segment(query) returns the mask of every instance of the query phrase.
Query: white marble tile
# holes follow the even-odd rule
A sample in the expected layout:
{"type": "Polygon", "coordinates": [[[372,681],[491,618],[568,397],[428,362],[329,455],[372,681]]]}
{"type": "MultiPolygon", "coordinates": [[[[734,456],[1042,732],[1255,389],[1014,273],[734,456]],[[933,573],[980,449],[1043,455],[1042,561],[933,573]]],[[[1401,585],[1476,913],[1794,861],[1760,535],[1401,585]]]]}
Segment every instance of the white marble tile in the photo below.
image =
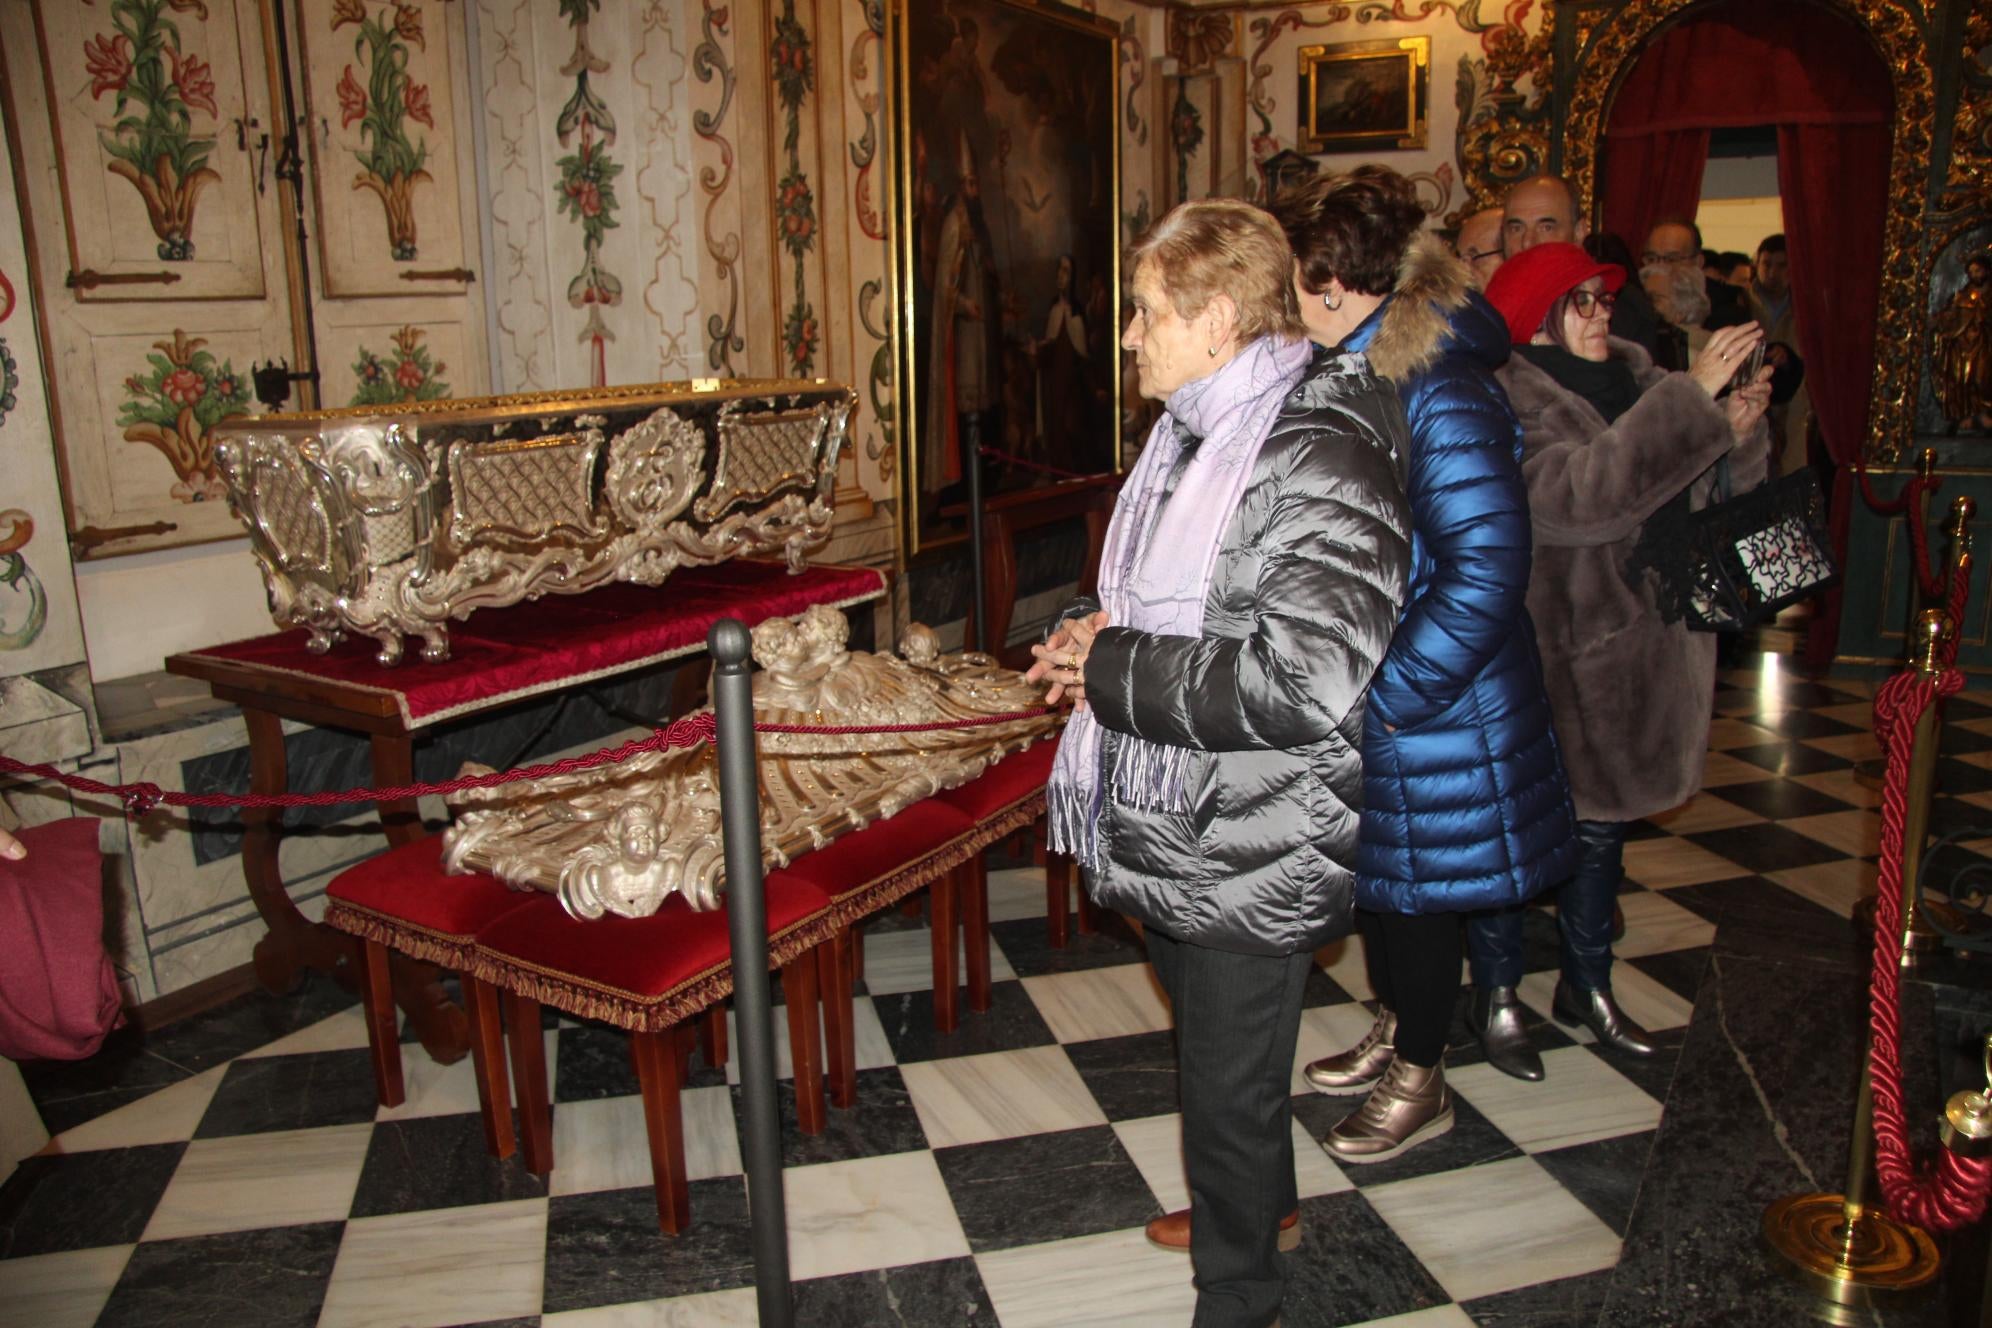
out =
{"type": "Polygon", "coordinates": [[[1160,1031],[1173,1027],[1171,1011],[1150,966],[1143,962],[1026,978],[1022,984],[1055,1037],[1066,1043],[1160,1031]]]}
{"type": "Polygon", "coordinates": [[[1624,847],[1624,870],[1627,877],[1650,888],[1657,889],[1743,877],[1752,873],[1690,841],[1670,836],[1631,840],[1624,847]]]}
{"type": "Polygon", "coordinates": [[[900,1069],[930,1144],[935,1148],[1104,1124],[1106,1119],[1062,1047],[1056,1045],[904,1065],[900,1069]]]}
{"type": "Polygon", "coordinates": [[[923,1150],[788,1169],[783,1173],[792,1276],[798,1280],[968,1255],[970,1249],[932,1152],[923,1150]]]}
{"type": "MultiPolygon", "coordinates": [[[[1190,1206],[1181,1148],[1181,1115],[1173,1113],[1114,1123],[1113,1129],[1165,1212],[1190,1206]]],[[[1292,1124],[1297,1191],[1301,1199],[1346,1191],[1354,1186],[1297,1119],[1292,1124]]]]}
{"type": "Polygon", "coordinates": [[[328,1017],[289,1035],[243,1054],[243,1059],[267,1056],[365,1048],[368,1044],[367,1026],[362,1007],[356,1006],[328,1017]]]}
{"type": "Polygon", "coordinates": [[[281,1225],[344,1219],[349,1211],[374,1125],[365,1122],[352,1125],[192,1141],[143,1233],[148,1241],[281,1225]]]}
{"type": "Polygon", "coordinates": [[[1702,784],[1708,788],[1719,788],[1726,785],[1763,781],[1770,773],[1765,768],[1742,760],[1726,753],[1717,751],[1707,755],[1702,784]]]}
{"type": "Polygon", "coordinates": [[[1352,1325],[1348,1328],[1476,1328],[1475,1321],[1456,1304],[1449,1304],[1352,1325]]]}
{"type": "MultiPolygon", "coordinates": [[[[1693,1005],[1666,986],[1630,965],[1616,964],[1611,970],[1611,987],[1619,1006],[1629,1017],[1649,1030],[1658,1032],[1685,1026],[1692,1017],[1693,1005]]],[[[1546,1017],[1550,1017],[1558,974],[1553,971],[1526,974],[1516,991],[1522,1001],[1546,1017]]],[[[1564,1032],[1582,1045],[1595,1041],[1589,1030],[1580,1028],[1563,1028],[1564,1032]]]]}
{"type": "Polygon", "coordinates": [[[1728,801],[1713,793],[1699,793],[1681,806],[1647,818],[1650,822],[1678,836],[1763,822],[1764,818],[1756,813],[1728,801]]]}
{"type": "Polygon", "coordinates": [[[1341,1003],[1336,1005],[1305,1009],[1302,1013],[1290,1086],[1290,1094],[1311,1093],[1315,1091],[1302,1075],[1305,1066],[1312,1061],[1346,1050],[1360,1040],[1374,1024],[1374,1014],[1362,1005],[1341,1003]]]}
{"type": "MultiPolygon", "coordinates": [[[[448,1066],[437,1064],[419,1045],[402,1044],[404,1100],[399,1107],[379,1109],[375,1119],[385,1121],[479,1112],[480,1108],[474,1066],[468,1055],[448,1066]]],[[[558,1039],[554,1030],[543,1032],[549,1094],[556,1082],[558,1039]]],[[[508,1096],[512,1093],[509,1067],[505,1073],[508,1096]]]]}
{"type": "Polygon", "coordinates": [[[1623,958],[1662,953],[1712,944],[1716,926],[1697,914],[1672,902],[1660,893],[1648,890],[1623,893],[1619,899],[1626,925],[1625,936],[1613,946],[1616,954],[1623,958]]]}
{"type": "Polygon", "coordinates": [[[1727,717],[1714,720],[1710,726],[1709,747],[1711,751],[1721,751],[1741,747],[1762,745],[1780,740],[1778,734],[1739,718],[1727,717]]]}
{"type": "Polygon", "coordinates": [[[1362,943],[1359,937],[1353,934],[1321,948],[1315,955],[1317,965],[1357,1001],[1373,999],[1375,992],[1368,979],[1362,943]]]}
{"type": "Polygon", "coordinates": [[[1043,868],[1013,868],[990,871],[988,877],[988,899],[989,915],[991,923],[1045,917],[1047,898],[1043,868]]]}
{"type": "Polygon", "coordinates": [[[119,1245],[92,1248],[0,1261],[0,1322],[27,1328],[92,1328],[124,1270],[134,1246],[119,1245]]]}
{"type": "Polygon", "coordinates": [[[1138,1228],[977,1255],[977,1265],[1002,1328],[1143,1328],[1189,1324],[1196,1303],[1190,1263],[1181,1253],[1152,1247],[1138,1228]]]}
{"type": "Polygon", "coordinates": [[[1788,828],[1853,857],[1876,855],[1879,851],[1881,818],[1877,811],[1852,809],[1805,817],[1787,819],[1781,823],[1788,828]]]}
{"type": "Polygon", "coordinates": [[[1530,1157],[1524,1157],[1402,1181],[1366,1190],[1363,1195],[1456,1302],[1608,1268],[1617,1262],[1620,1239],[1530,1157]]]}
{"type": "MultiPolygon", "coordinates": [[[[653,1176],[642,1098],[634,1094],[612,1098],[559,1104],[553,1114],[553,1142],[555,1166],[549,1177],[550,1192],[557,1196],[651,1185],[653,1176]]],[[[729,1089],[714,1086],[684,1090],[680,1096],[688,1179],[695,1180],[738,1174],[743,1171],[729,1089]]]]}
{"type": "MultiPolygon", "coordinates": [[[[853,999],[853,1042],[855,1067],[860,1070],[893,1065],[894,1057],[890,1043],[886,1037],[873,1002],[866,999],[853,999]]],[[[777,1077],[792,1078],[793,1069],[786,1015],[781,1007],[775,1009],[773,1046],[777,1077]]],[[[729,1084],[738,1084],[740,1072],[738,1026],[735,1012],[730,1007],[727,1014],[728,1028],[728,1061],[726,1069],[729,1084]]],[[[819,1047],[827,1048],[827,1040],[823,1037],[819,1012],[819,1047]]]]}
{"type": "Polygon", "coordinates": [[[1448,1071],[1448,1084],[1526,1152],[1537,1153],[1654,1129],[1659,1123],[1662,1105],[1584,1046],[1563,1047],[1543,1053],[1545,1080],[1535,1084],[1513,1078],[1482,1062],[1448,1071]]]}
{"type": "Polygon", "coordinates": [[[358,1219],[347,1224],[318,1320],[319,1328],[378,1328],[389,1323],[401,1328],[423,1328],[536,1315],[541,1307],[545,1252],[547,1199],[532,1199],[358,1219]]]}
{"type": "Polygon", "coordinates": [[[1856,901],[1875,892],[1878,870],[1875,863],[1846,858],[1808,866],[1767,873],[1765,878],[1851,921],[1856,901]]]}
{"type": "MultiPolygon", "coordinates": [[[[865,939],[865,986],[868,993],[877,996],[933,989],[931,928],[922,927],[898,931],[869,933],[865,939]]],[[[991,981],[1001,981],[1017,977],[1008,960],[991,940],[991,981]]],[[[965,943],[957,936],[957,971],[966,982],[965,943]]]]}
{"type": "Polygon", "coordinates": [[[74,1127],[55,1138],[56,1148],[65,1153],[183,1141],[192,1137],[226,1071],[227,1065],[219,1065],[74,1127]]]}
{"type": "Polygon", "coordinates": [[[758,1294],[752,1286],[730,1290],[642,1302],[635,1302],[549,1314],[540,1318],[541,1328],[759,1328],[758,1294]]]}

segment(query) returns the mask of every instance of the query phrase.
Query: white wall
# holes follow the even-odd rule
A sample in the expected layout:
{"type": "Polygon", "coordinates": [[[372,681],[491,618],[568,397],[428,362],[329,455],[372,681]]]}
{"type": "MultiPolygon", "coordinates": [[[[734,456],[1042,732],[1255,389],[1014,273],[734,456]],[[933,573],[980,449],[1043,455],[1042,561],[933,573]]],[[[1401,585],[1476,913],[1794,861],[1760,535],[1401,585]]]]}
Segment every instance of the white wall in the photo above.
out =
{"type": "Polygon", "coordinates": [[[166,655],[274,631],[257,563],[245,538],[76,564],[76,584],[93,680],[102,682],[160,669],[166,655]]]}
{"type": "Polygon", "coordinates": [[[1711,158],[1705,167],[1701,200],[1696,219],[1702,230],[1705,249],[1741,252],[1753,256],[1762,238],[1784,230],[1775,155],[1752,157],[1711,158]]]}

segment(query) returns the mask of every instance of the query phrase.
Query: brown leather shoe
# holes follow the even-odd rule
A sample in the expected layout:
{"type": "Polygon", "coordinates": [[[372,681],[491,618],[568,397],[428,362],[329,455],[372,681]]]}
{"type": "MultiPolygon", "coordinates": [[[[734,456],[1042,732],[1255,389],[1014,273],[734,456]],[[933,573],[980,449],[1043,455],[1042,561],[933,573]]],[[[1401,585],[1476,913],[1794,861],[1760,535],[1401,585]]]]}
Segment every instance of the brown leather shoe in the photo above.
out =
{"type": "Polygon", "coordinates": [[[1379,1080],[1394,1057],[1394,1038],[1397,1026],[1396,1014],[1380,1005],[1372,1028],[1352,1047],[1342,1052],[1311,1062],[1303,1071],[1305,1079],[1316,1091],[1328,1094],[1348,1094],[1367,1091],[1379,1080]]]}
{"type": "MultiPolygon", "coordinates": [[[[1145,1228],[1146,1238],[1158,1248],[1188,1254],[1191,1234],[1191,1210],[1184,1209],[1170,1212],[1148,1222],[1145,1228]]],[[[1281,1252],[1290,1253],[1296,1250],[1301,1243],[1300,1214],[1297,1208],[1279,1223],[1277,1245],[1281,1252]]]]}
{"type": "Polygon", "coordinates": [[[1359,1164],[1380,1163],[1452,1130],[1455,1116],[1452,1100],[1444,1079],[1443,1062],[1430,1068],[1417,1067],[1402,1059],[1394,1059],[1361,1107],[1328,1132],[1322,1146],[1339,1162],[1359,1164]]]}

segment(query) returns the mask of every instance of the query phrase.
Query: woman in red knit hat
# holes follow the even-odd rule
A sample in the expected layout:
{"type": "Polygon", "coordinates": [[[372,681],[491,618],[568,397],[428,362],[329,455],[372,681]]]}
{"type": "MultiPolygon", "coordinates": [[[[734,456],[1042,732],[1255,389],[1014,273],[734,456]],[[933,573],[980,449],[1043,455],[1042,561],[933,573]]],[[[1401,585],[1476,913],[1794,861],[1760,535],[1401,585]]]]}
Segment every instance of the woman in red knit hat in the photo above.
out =
{"type": "MultiPolygon", "coordinates": [[[[1507,260],[1484,291],[1508,324],[1515,355],[1496,373],[1524,430],[1523,471],[1530,507],[1535,554],[1526,603],[1536,626],[1553,718],[1575,802],[1581,851],[1577,873],[1558,893],[1563,962],[1551,1009],[1559,1023],[1587,1026],[1605,1047],[1635,1055],[1652,1054],[1652,1038],[1618,1007],[1610,990],[1611,922],[1628,825],[1686,801],[1702,784],[1717,641],[1662,613],[1649,568],[1664,555],[1653,538],[1713,498],[1716,462],[1727,455],[1735,492],[1755,486],[1766,473],[1769,368],[1731,387],[1764,335],[1755,322],[1716,331],[1689,372],[1661,372],[1642,348],[1607,335],[1623,268],[1596,262],[1575,244],[1539,244],[1507,260]]],[[[1473,982],[1483,990],[1513,988],[1522,976],[1521,910],[1476,916],[1468,926],[1473,982]]],[[[1520,1077],[1541,1078],[1541,1061],[1512,1028],[1492,1063],[1520,1077]]]]}

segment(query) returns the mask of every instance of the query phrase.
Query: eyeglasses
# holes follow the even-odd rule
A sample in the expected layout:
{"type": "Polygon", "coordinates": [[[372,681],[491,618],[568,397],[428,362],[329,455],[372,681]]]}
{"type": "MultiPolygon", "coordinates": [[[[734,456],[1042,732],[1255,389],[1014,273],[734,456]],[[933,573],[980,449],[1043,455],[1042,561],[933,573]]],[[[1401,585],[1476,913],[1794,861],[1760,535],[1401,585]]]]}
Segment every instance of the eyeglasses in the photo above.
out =
{"type": "Polygon", "coordinates": [[[1600,309],[1608,314],[1614,309],[1618,296],[1614,293],[1578,289],[1571,292],[1571,301],[1580,316],[1589,318],[1600,309]]]}
{"type": "Polygon", "coordinates": [[[1641,266],[1663,263],[1674,265],[1695,263],[1699,254],[1655,251],[1648,249],[1641,253],[1641,266]]]}

